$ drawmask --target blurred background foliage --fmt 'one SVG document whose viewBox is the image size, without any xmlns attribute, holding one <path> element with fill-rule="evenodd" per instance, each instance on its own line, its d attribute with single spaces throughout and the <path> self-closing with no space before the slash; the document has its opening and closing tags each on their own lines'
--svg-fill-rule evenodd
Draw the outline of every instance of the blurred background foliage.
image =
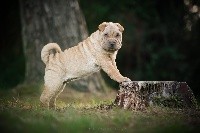
<svg viewBox="0 0 200 133">
<path fill-rule="evenodd" d="M 117 22 L 124 26 L 125 30 L 123 34 L 123 46 L 117 57 L 117 65 L 122 74 L 134 80 L 167 80 L 186 81 L 192 89 L 196 96 L 200 97 L 199 85 L 200 63 L 199 53 L 200 47 L 200 20 L 198 19 L 200 16 L 200 1 L 196 0 L 170 0 L 166 1 L 158 0 L 112 0 L 101 0 L 97 1 L 91 0 L 79 0 L 79 3 L 87 22 L 89 33 L 96 31 L 99 24 L 105 21 L 110 21 Z M 0 31 L 0 70 L 2 70 L 0 76 L 0 88 L 2 89 L 11 88 L 22 82 L 24 78 L 24 72 L 25 68 L 24 63 L 25 61 L 22 46 L 21 33 L 20 18 L 19 14 L 20 10 L 18 1 L 6 1 L 5 5 L 1 5 L 0 12 Z M 117 88 L 117 83 L 112 81 L 106 76 L 104 76 L 108 84 Z M 196 12 L 192 12 L 191 9 L 195 5 L 198 7 Z M 187 3 L 189 1 L 189 6 Z"/>
<path fill-rule="evenodd" d="M 148 0 L 123 0 L 125 1 L 107 0 L 96 1 L 90 0 L 85 1 L 81 0 L 79 1 L 86 19 L 89 31 L 91 33 L 97 29 L 98 24 L 104 21 L 109 21 L 118 22 L 124 26 L 125 30 L 123 36 L 123 46 L 118 55 L 117 60 L 117 64 L 123 75 L 125 75 L 133 80 L 169 80 L 186 81 L 198 96 L 200 94 L 198 77 L 200 70 L 200 60 L 199 56 L 200 44 L 200 23 L 199 19 L 195 20 L 192 18 L 196 15 L 200 16 L 200 7 L 198 12 L 192 13 L 189 11 L 189 7 L 185 3 L 189 1 L 191 6 L 195 5 L 200 6 L 200 1 L 168 0 L 169 1 L 155 0 L 150 1 Z M 187 24 L 189 20 L 192 29 L 188 29 Z M 186 18 L 189 14 L 191 17 Z"/>
</svg>

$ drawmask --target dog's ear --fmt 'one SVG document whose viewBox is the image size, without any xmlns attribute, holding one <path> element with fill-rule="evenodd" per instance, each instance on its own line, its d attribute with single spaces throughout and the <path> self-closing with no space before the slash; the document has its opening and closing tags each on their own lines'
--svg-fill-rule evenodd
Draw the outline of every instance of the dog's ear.
<svg viewBox="0 0 200 133">
<path fill-rule="evenodd" d="M 122 32 L 124 31 L 123 25 L 122 27 L 119 23 L 115 23 L 119 29 L 121 33 Z"/>
<path fill-rule="evenodd" d="M 98 26 L 98 28 L 100 31 L 104 31 L 105 27 L 107 26 L 107 22 L 104 22 Z"/>
</svg>

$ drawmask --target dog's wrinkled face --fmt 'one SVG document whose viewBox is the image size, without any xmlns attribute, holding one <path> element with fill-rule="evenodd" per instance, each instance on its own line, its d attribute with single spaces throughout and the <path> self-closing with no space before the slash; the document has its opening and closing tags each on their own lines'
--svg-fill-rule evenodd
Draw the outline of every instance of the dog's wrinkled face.
<svg viewBox="0 0 200 133">
<path fill-rule="evenodd" d="M 101 44 L 100 44 L 103 49 L 108 52 L 112 52 L 116 51 L 120 49 L 122 45 L 122 33 L 124 29 L 119 23 L 106 22 L 102 22 L 104 23 L 100 24 L 98 28 L 99 28 L 101 40 Z"/>
</svg>

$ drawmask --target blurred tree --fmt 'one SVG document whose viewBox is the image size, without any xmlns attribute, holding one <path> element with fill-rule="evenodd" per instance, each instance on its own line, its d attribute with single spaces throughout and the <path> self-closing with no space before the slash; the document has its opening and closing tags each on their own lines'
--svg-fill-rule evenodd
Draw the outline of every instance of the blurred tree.
<svg viewBox="0 0 200 133">
<path fill-rule="evenodd" d="M 46 44 L 50 42 L 56 42 L 60 45 L 63 50 L 67 48 L 71 47 L 75 44 L 84 39 L 88 36 L 85 19 L 78 4 L 77 0 L 61 0 L 57 1 L 53 0 L 20 0 L 21 11 L 22 33 L 24 50 L 26 61 L 25 83 L 32 84 L 40 82 L 43 80 L 44 72 L 44 65 L 41 59 L 40 54 L 42 47 Z M 103 80 L 99 72 L 91 76 L 78 81 L 72 83 L 71 86 L 79 90 L 90 91 L 103 90 Z"/>
</svg>

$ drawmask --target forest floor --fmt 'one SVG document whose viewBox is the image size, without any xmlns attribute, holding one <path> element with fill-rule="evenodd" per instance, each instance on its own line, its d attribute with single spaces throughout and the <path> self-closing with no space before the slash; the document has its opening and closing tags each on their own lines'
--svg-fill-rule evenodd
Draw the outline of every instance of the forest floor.
<svg viewBox="0 0 200 133">
<path fill-rule="evenodd" d="M 27 133 L 35 132 L 33 133 L 42 132 L 66 132 L 70 133 L 77 132 L 77 133 L 81 132 L 100 132 L 117 132 L 115 133 L 123 132 L 135 132 L 133 133 L 142 132 L 154 133 L 157 132 L 177 132 L 175 133 L 182 132 L 180 133 L 190 132 L 194 133 L 196 132 L 200 132 L 200 110 L 182 109 L 174 109 L 163 107 L 150 107 L 143 111 L 136 111 L 124 110 L 119 108 L 107 109 L 102 109 L 96 108 L 102 104 L 108 104 L 112 102 L 115 98 L 116 92 L 112 91 L 105 94 L 99 94 L 97 95 L 89 93 L 85 93 L 77 92 L 67 89 L 63 92 L 58 100 L 58 110 L 49 110 L 40 106 L 39 97 L 41 93 L 38 88 L 30 87 L 19 87 L 13 90 L 0 92 L 0 131 L 9 132 L 29 132 Z"/>
</svg>

